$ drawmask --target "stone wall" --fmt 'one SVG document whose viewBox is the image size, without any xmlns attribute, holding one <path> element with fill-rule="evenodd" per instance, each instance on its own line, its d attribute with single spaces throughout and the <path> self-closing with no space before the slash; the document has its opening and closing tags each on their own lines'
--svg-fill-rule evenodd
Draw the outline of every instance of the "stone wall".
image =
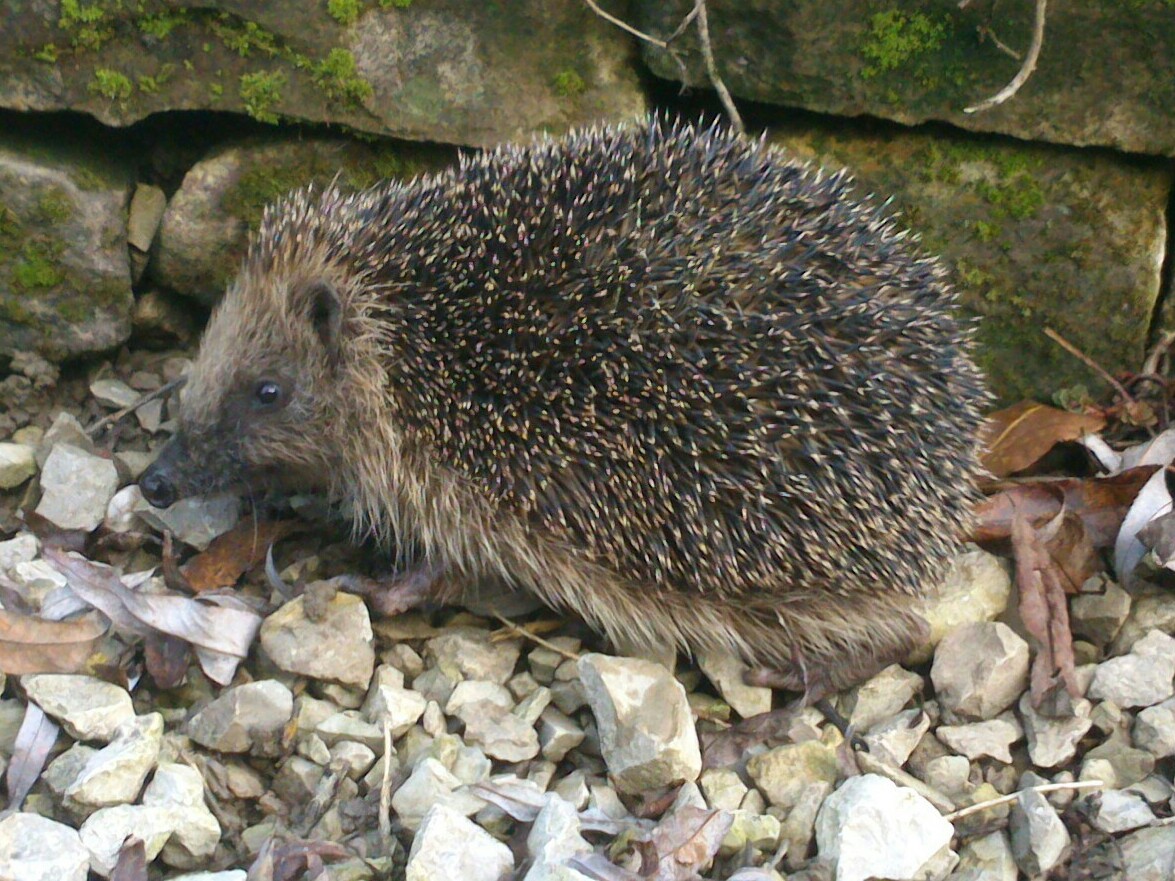
<svg viewBox="0 0 1175 881">
<path fill-rule="evenodd" d="M 58 361 L 106 352 L 134 337 L 134 344 L 188 343 L 231 274 L 265 203 L 296 185 L 336 178 L 354 188 L 439 168 L 453 161 L 459 147 L 476 148 L 600 121 L 621 122 L 652 110 L 674 115 L 716 114 L 694 28 L 687 28 L 667 52 L 606 22 L 579 0 L 303 0 L 299 2 L 138 0 L 12 0 L 0 20 L 0 367 L 16 352 L 36 350 Z M 1051 4 L 1038 67 L 1017 95 L 998 107 L 972 114 L 963 109 L 998 91 L 1016 72 L 1032 31 L 1030 0 L 979 3 L 733 0 L 710 5 L 709 31 L 719 71 L 756 133 L 821 165 L 851 168 L 864 191 L 890 199 L 927 248 L 943 256 L 970 312 L 980 316 L 983 364 L 1004 399 L 1100 387 L 1098 376 L 1043 335 L 1051 326 L 1110 372 L 1138 370 L 1149 342 L 1171 324 L 1165 268 L 1175 152 L 1175 8 L 1169 0 Z M 606 8 L 657 39 L 670 35 L 692 2 L 635 0 Z"/>
</svg>

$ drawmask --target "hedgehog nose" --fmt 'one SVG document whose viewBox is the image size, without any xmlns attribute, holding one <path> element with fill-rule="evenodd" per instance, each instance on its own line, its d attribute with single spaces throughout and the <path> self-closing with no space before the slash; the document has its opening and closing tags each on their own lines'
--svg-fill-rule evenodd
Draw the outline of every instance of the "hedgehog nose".
<svg viewBox="0 0 1175 881">
<path fill-rule="evenodd" d="M 175 486 L 162 471 L 153 464 L 144 472 L 139 481 L 139 486 L 143 496 L 152 506 L 159 508 L 170 507 L 177 499 L 177 492 Z"/>
</svg>

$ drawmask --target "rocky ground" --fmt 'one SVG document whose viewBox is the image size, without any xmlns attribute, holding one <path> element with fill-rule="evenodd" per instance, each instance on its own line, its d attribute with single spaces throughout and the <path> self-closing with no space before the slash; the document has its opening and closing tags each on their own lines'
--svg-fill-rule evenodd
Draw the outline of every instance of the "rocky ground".
<svg viewBox="0 0 1175 881">
<path fill-rule="evenodd" d="M 742 684 L 740 661 L 716 656 L 690 661 L 617 657 L 585 630 L 539 611 L 510 622 L 487 609 L 441 609 L 374 620 L 361 597 L 339 590 L 336 575 L 362 573 L 365 557 L 349 549 L 345 531 L 310 498 L 255 505 L 264 522 L 236 498 L 207 498 L 157 512 L 145 504 L 133 482 L 167 434 L 173 401 L 166 393 L 118 419 L 108 419 L 183 373 L 184 353 L 137 351 L 66 377 L 36 357 L 22 358 L 6 384 L 11 437 L 0 444 L 0 600 L 0 768 L 6 769 L 10 812 L 0 818 L 0 877 L 13 879 L 160 878 L 658 879 L 948 879 L 1086 878 L 1171 879 L 1175 859 L 1172 772 L 1175 750 L 1175 595 L 1137 578 L 1126 591 L 1103 574 L 1088 579 L 1069 603 L 1075 694 L 1052 688 L 1039 706 L 1029 673 L 1041 646 L 1024 623 L 1009 561 L 974 547 L 964 550 L 928 612 L 937 645 L 835 699 L 858 749 L 815 708 L 800 710 L 779 725 L 735 736 L 730 726 L 771 708 L 780 696 Z"/>
</svg>

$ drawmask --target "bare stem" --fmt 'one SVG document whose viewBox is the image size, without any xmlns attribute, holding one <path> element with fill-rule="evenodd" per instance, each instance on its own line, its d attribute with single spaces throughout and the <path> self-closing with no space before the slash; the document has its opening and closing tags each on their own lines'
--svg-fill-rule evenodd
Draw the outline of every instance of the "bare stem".
<svg viewBox="0 0 1175 881">
<path fill-rule="evenodd" d="M 1046 16 L 1047 0 L 1036 0 L 1034 24 L 1031 44 L 1019 70 L 1013 79 L 997 94 L 977 104 L 964 108 L 964 112 L 970 114 L 986 110 L 1003 103 L 1017 93 L 1034 71 L 1042 48 Z"/>
<path fill-rule="evenodd" d="M 700 43 L 709 78 L 718 94 L 730 120 L 732 127 L 740 134 L 746 133 L 742 119 L 724 82 L 718 72 L 710 37 L 707 10 L 705 0 L 695 0 L 694 8 L 697 15 L 697 26 Z"/>
<path fill-rule="evenodd" d="M 1081 361 L 1115 389 L 1125 400 L 1131 403 L 1135 403 L 1135 399 L 1122 384 L 1091 358 L 1051 328 L 1045 326 L 1043 330 L 1044 334 Z"/>
<path fill-rule="evenodd" d="M 1047 792 L 1101 787 L 1105 785 L 1103 781 L 1097 780 L 1078 781 L 1044 784 L 1028 788 L 1023 790 L 969 806 L 945 815 L 944 819 L 952 822 L 981 811 L 1015 801 L 1024 792 Z"/>
</svg>

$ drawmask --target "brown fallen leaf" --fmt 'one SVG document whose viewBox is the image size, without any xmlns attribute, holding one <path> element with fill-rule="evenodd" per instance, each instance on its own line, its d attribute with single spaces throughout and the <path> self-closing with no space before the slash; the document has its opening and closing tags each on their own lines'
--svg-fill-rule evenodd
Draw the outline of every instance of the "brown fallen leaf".
<svg viewBox="0 0 1175 881">
<path fill-rule="evenodd" d="M 1099 431 L 1105 424 L 1104 416 L 1070 412 L 1031 401 L 1022 402 L 990 415 L 981 431 L 980 442 L 985 451 L 981 462 L 993 474 L 1002 477 L 1024 470 L 1034 464 L 1060 442 L 1077 440 L 1083 436 Z"/>
<path fill-rule="evenodd" d="M 1090 540 L 1095 548 L 1112 547 L 1132 503 L 1142 487 L 1160 466 L 1145 465 L 1105 478 L 1041 478 L 995 485 L 996 491 L 975 508 L 976 523 L 968 539 L 979 542 L 992 542 L 1011 538 L 1014 516 L 1023 516 L 1030 524 L 1038 526 L 1052 519 L 1064 508 L 1080 517 Z"/>
<path fill-rule="evenodd" d="M 197 592 L 214 589 L 232 587 L 243 574 L 264 561 L 268 548 L 298 528 L 300 523 L 294 520 L 274 520 L 258 522 L 250 518 L 239 523 L 232 529 L 214 539 L 205 551 L 193 557 L 181 569 L 192 589 Z"/>
<path fill-rule="evenodd" d="M 60 727 L 42 711 L 39 706 L 31 702 L 26 705 L 24 718 L 16 736 L 7 773 L 7 800 L 6 809 L 14 811 L 19 810 L 32 787 L 40 776 L 48 756 L 56 742 Z"/>
<path fill-rule="evenodd" d="M 354 856 L 353 852 L 334 842 L 301 840 L 297 839 L 282 842 L 270 837 L 264 844 L 247 872 L 247 881 L 292 881 L 299 878 L 318 878 L 324 867 L 324 860 L 339 860 Z"/>
<path fill-rule="evenodd" d="M 1104 569 L 1101 557 L 1094 548 L 1081 518 L 1073 512 L 1065 510 L 1039 529 L 1039 533 L 1045 544 L 1045 548 L 1056 568 L 1059 580 L 1066 594 L 1077 594 L 1086 580 Z"/>
<path fill-rule="evenodd" d="M 1075 664 L 1066 598 L 1057 567 L 1047 551 L 1043 538 L 1025 517 L 1016 517 L 1013 522 L 1012 543 L 1015 560 L 1016 581 L 1020 596 L 1019 613 L 1026 627 L 1038 644 L 1030 675 L 1030 693 L 1033 706 L 1038 708 L 1063 683 L 1072 697 L 1079 697 L 1081 692 L 1076 679 Z"/>
<path fill-rule="evenodd" d="M 109 623 L 100 614 L 93 612 L 65 621 L 55 621 L 12 613 L 0 610 L 0 672 L 12 675 L 21 675 L 33 673 L 73 673 L 82 669 L 90 657 L 95 645 L 108 631 Z"/>
</svg>

